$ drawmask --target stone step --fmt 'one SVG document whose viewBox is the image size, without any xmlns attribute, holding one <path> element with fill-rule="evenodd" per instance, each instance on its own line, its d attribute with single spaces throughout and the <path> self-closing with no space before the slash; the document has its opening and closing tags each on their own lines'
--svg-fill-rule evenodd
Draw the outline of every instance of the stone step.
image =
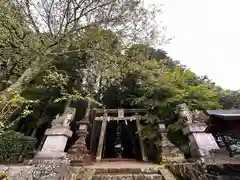
<svg viewBox="0 0 240 180">
<path fill-rule="evenodd" d="M 99 168 L 95 170 L 95 174 L 159 174 L 160 172 L 159 168 L 118 168 L 120 169 L 112 168 L 105 168 L 99 169 Z"/>
<path fill-rule="evenodd" d="M 90 160 L 86 161 L 80 160 L 71 160 L 70 163 L 71 166 L 76 167 L 82 166 L 85 165 L 92 165 L 93 164 Z"/>
<path fill-rule="evenodd" d="M 97 174 L 92 177 L 92 180 L 163 180 L 163 179 L 162 175 L 158 174 Z"/>
</svg>

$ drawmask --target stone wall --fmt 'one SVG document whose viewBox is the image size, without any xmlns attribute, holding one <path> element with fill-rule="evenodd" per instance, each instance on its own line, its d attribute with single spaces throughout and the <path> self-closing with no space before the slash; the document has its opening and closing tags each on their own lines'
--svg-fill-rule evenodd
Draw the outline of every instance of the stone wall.
<svg viewBox="0 0 240 180">
<path fill-rule="evenodd" d="M 198 163 L 194 163 L 176 164 L 167 166 L 170 170 L 176 177 L 177 179 L 182 180 L 240 180 L 240 165 L 236 165 L 224 164 L 220 165 L 212 164 L 203 164 L 200 162 Z"/>
<path fill-rule="evenodd" d="M 42 180 L 58 180 L 69 179 L 71 174 L 68 167 L 68 162 L 66 161 L 46 161 L 46 162 L 36 165 L 32 166 L 14 165 L 0 165 L 0 172 L 3 173 L 7 174 L 10 178 L 12 180 L 31 180 L 35 179 Z"/>
<path fill-rule="evenodd" d="M 68 166 L 68 164 L 61 162 L 56 163 L 56 162 L 47 162 L 34 166 L 0 166 L 0 172 L 5 172 L 9 174 L 11 180 L 35 180 L 33 179 L 40 180 L 133 180 L 137 179 L 142 180 L 176 180 L 172 174 L 169 170 L 162 167 L 161 168 L 155 167 L 157 168 L 121 168 L 117 169 L 109 168 L 102 168 L 104 169 L 98 168 L 96 169 L 92 168 L 76 167 Z"/>
<path fill-rule="evenodd" d="M 174 145 L 168 138 L 167 134 L 167 130 L 164 124 L 159 124 L 159 130 L 161 137 L 161 160 L 163 163 L 176 162 L 181 162 L 185 161 L 185 159 L 184 155 L 179 149 L 179 148 Z"/>
</svg>

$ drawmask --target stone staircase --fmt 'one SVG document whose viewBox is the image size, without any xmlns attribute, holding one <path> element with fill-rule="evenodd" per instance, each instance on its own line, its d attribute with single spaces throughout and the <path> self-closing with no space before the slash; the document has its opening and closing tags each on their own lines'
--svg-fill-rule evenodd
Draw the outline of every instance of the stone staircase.
<svg viewBox="0 0 240 180">
<path fill-rule="evenodd" d="M 86 168 L 74 167 L 75 169 L 72 176 L 71 180 L 176 180 L 175 178 L 170 171 L 164 168 L 120 168 L 119 169 L 113 168 L 99 168 L 95 169 L 91 168 Z"/>
<path fill-rule="evenodd" d="M 144 162 L 140 162 L 128 160 L 123 161 L 123 160 L 119 161 L 108 159 L 109 160 L 99 162 L 91 165 L 87 165 L 83 167 L 77 166 L 72 166 L 71 168 L 72 176 L 71 180 L 176 180 L 172 173 L 162 165 Z"/>
<path fill-rule="evenodd" d="M 163 177 L 160 173 L 159 175 L 159 170 L 155 169 L 141 169 L 137 168 L 135 169 L 131 168 L 128 168 L 124 169 L 98 169 L 96 170 L 94 175 L 92 178 L 92 180 L 163 180 Z"/>
</svg>

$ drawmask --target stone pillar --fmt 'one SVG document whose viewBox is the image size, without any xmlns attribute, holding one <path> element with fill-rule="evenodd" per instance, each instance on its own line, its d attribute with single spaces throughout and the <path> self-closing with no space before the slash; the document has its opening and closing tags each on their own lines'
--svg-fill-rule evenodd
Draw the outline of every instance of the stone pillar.
<svg viewBox="0 0 240 180">
<path fill-rule="evenodd" d="M 218 150 L 219 148 L 219 147 L 215 139 L 211 133 L 205 133 L 206 125 L 198 123 L 187 123 L 186 122 L 185 127 L 183 130 L 184 135 L 188 135 L 189 141 L 190 150 L 191 156 L 197 158 L 210 156 L 211 154 L 209 153 L 213 150 Z"/>
<path fill-rule="evenodd" d="M 41 151 L 38 152 L 34 158 L 34 159 L 29 162 L 31 164 L 41 163 L 41 161 L 55 160 L 60 160 L 65 159 L 67 154 L 64 152 L 65 150 L 68 139 L 72 136 L 72 132 L 70 129 L 70 124 L 73 119 L 74 119 L 76 111 L 76 109 L 69 107 L 69 105 L 71 101 L 69 101 L 62 115 L 58 114 L 51 124 L 51 128 L 46 130 L 45 135 L 46 138 L 42 148 Z"/>
<path fill-rule="evenodd" d="M 47 129 L 45 133 L 46 139 L 42 148 L 36 155 L 34 159 L 36 160 L 40 159 L 45 160 L 58 159 L 62 159 L 66 158 L 66 154 L 64 151 L 67 143 L 68 137 L 69 139 L 72 135 L 72 131 L 68 128 L 63 126 L 58 126 L 60 127 L 56 127 L 49 129 Z"/>
<path fill-rule="evenodd" d="M 159 123 L 159 131 L 161 134 L 161 146 L 162 152 L 161 156 L 162 162 L 181 162 L 185 160 L 184 154 L 168 139 L 167 134 L 167 128 L 166 130 L 165 124 L 161 123 L 160 125 Z"/>
<path fill-rule="evenodd" d="M 79 123 L 79 127 L 76 133 L 78 137 L 77 141 L 75 143 L 68 151 L 68 156 L 71 161 L 71 165 L 76 166 L 80 165 L 84 165 L 91 164 L 92 160 L 86 145 L 86 137 L 88 133 L 88 126 L 90 122 L 89 121 L 90 108 L 88 108 L 84 117 Z"/>
</svg>

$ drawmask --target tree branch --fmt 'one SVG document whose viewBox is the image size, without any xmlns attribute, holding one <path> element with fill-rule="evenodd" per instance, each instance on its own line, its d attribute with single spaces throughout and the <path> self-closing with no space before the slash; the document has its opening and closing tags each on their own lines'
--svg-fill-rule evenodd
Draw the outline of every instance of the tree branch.
<svg viewBox="0 0 240 180">
<path fill-rule="evenodd" d="M 32 16 L 32 14 L 30 8 L 30 4 L 29 0 L 26 0 L 25 4 L 26 6 L 27 12 L 26 16 L 27 15 L 32 25 L 36 32 L 40 35 L 40 33 L 39 29 L 36 24 Z"/>
<path fill-rule="evenodd" d="M 61 21 L 58 32 L 57 31 L 56 38 L 62 31 L 63 25 L 67 15 L 67 11 L 66 10 L 63 14 L 63 16 L 61 20 Z M 68 3 L 67 1 L 67 5 L 68 7 Z"/>
<path fill-rule="evenodd" d="M 48 27 L 50 35 L 53 37 L 53 34 L 51 22 L 52 14 L 52 10 L 54 3 L 55 0 L 51 0 L 50 6 L 51 7 L 47 8 L 43 6 L 43 8 L 46 14 L 47 18 L 46 23 Z"/>
</svg>

